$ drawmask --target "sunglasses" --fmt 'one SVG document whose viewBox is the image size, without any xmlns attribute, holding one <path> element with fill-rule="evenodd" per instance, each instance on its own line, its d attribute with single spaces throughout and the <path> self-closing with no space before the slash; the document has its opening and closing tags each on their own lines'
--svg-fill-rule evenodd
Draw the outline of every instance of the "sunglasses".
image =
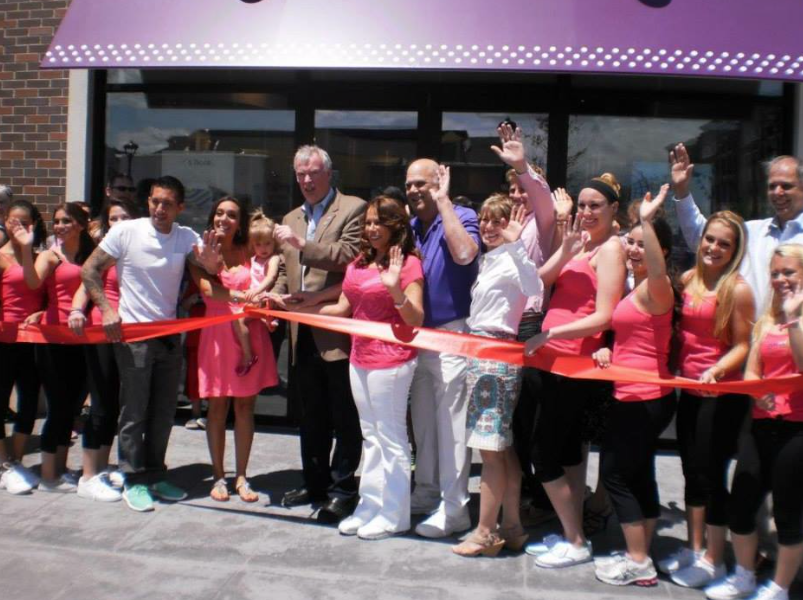
<svg viewBox="0 0 803 600">
<path fill-rule="evenodd" d="M 112 189 L 119 192 L 126 192 L 133 193 L 137 191 L 137 187 L 127 186 L 113 186 Z"/>
</svg>

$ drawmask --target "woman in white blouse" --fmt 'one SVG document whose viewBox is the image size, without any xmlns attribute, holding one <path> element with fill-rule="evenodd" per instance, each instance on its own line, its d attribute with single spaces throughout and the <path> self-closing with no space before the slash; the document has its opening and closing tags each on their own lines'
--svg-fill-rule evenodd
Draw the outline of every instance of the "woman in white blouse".
<svg viewBox="0 0 803 600">
<path fill-rule="evenodd" d="M 467 445 L 480 451 L 483 464 L 481 480 L 480 516 L 477 528 L 466 540 L 451 549 L 457 554 L 464 556 L 495 555 L 505 546 L 514 550 L 521 550 L 527 538 L 520 520 L 519 508 L 521 485 L 521 468 L 512 444 L 511 422 L 521 383 L 521 368 L 507 363 L 472 358 L 468 360 L 467 375 L 468 408 L 467 419 Z M 520 239 L 525 219 L 525 207 L 515 207 L 508 196 L 496 194 L 487 199 L 480 210 L 480 235 L 487 252 L 482 257 L 478 278 L 472 290 L 472 303 L 467 324 L 472 334 L 510 340 L 515 339 L 521 317 L 529 297 L 543 294 L 543 286 L 536 267 L 528 256 L 526 247 Z M 500 508 L 502 512 L 502 526 L 496 531 Z"/>
</svg>

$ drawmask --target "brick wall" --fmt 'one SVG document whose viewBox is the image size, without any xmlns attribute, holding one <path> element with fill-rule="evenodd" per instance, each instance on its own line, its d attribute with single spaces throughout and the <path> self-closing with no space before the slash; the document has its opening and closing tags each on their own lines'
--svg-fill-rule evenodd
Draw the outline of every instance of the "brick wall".
<svg viewBox="0 0 803 600">
<path fill-rule="evenodd" d="M 68 0 L 11 1 L 0 0 L 0 183 L 11 185 L 16 196 L 35 202 L 48 218 L 52 207 L 65 200 L 68 76 L 66 71 L 40 70 L 39 64 L 69 4 Z"/>
</svg>

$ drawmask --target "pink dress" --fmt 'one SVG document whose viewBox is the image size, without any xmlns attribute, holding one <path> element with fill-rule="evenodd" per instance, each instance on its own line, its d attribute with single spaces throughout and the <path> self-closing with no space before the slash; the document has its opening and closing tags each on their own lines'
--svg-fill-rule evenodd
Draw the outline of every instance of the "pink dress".
<svg viewBox="0 0 803 600">
<path fill-rule="evenodd" d="M 264 388 L 276 385 L 278 381 L 275 361 L 268 330 L 264 323 L 255 319 L 248 323 L 253 354 L 259 357 L 258 361 L 245 376 L 238 376 L 235 371 L 241 360 L 241 351 L 230 322 L 201 329 L 198 351 L 198 380 L 199 394 L 201 398 L 220 397 L 248 397 L 257 394 Z M 241 266 L 234 269 L 220 271 L 219 276 L 222 283 L 228 289 L 245 291 L 249 289 L 251 284 L 251 275 L 249 267 Z M 241 312 L 243 306 L 205 298 L 207 317 Z"/>
</svg>

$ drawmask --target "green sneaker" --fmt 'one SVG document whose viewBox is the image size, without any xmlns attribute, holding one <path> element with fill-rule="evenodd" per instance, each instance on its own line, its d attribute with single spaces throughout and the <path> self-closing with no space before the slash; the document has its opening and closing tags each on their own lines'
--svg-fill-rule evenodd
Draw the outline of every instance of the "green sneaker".
<svg viewBox="0 0 803 600">
<path fill-rule="evenodd" d="M 131 510 L 139 512 L 146 512 L 154 510 L 153 498 L 145 485 L 141 484 L 137 484 L 125 488 L 122 494 L 123 499 Z"/>
<path fill-rule="evenodd" d="M 187 493 L 183 490 L 172 484 L 166 481 L 161 481 L 151 485 L 149 489 L 152 495 L 162 500 L 170 502 L 177 502 L 187 498 Z"/>
</svg>

